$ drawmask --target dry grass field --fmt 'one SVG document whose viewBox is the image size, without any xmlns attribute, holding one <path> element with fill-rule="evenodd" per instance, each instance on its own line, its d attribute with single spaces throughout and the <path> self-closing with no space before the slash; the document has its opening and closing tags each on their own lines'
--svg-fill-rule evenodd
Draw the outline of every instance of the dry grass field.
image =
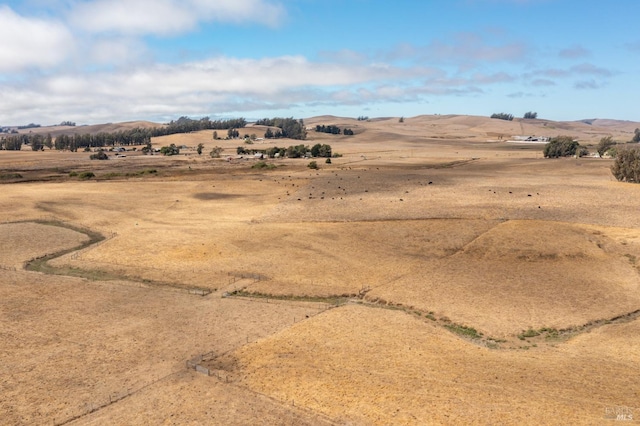
<svg viewBox="0 0 640 426">
<path fill-rule="evenodd" d="M 542 145 L 505 142 L 514 135 L 571 135 L 592 146 L 606 134 L 626 141 L 639 124 L 599 120 L 592 123 L 533 120 L 500 121 L 480 117 L 438 116 L 361 120 L 324 116 L 305 120 L 306 125 L 331 124 L 354 129 L 352 137 L 309 132 L 306 144 L 327 143 L 342 156 L 311 171 L 303 158 L 266 160 L 275 168 L 251 168 L 258 160 L 235 155 L 239 140 L 213 140 L 209 131 L 155 138 L 153 146 L 186 145 L 178 157 L 147 156 L 131 151 L 107 161 L 89 161 L 89 153 L 0 151 L 0 254 L 0 424 L 603 424 L 615 410 L 640 416 L 640 386 L 634 373 L 640 360 L 640 228 L 638 220 L 640 185 L 617 183 L 609 171 L 611 160 L 592 158 L 548 160 L 541 157 Z M 56 253 L 46 268 L 34 263 L 24 270 L 24 261 Z M 102 234 L 105 240 L 91 244 L 83 228 Z M 209 377 L 186 367 L 190 360 L 209 370 Z M 262 135 L 264 128 L 248 126 L 239 133 Z M 84 181 L 70 174 L 91 171 L 96 177 Z M 222 159 L 207 155 L 215 145 L 223 148 Z M 272 141 L 258 141 L 249 148 L 271 148 Z M 200 142 L 206 147 L 199 157 L 194 148 Z M 278 147 L 299 142 L 278 140 Z"/>
</svg>

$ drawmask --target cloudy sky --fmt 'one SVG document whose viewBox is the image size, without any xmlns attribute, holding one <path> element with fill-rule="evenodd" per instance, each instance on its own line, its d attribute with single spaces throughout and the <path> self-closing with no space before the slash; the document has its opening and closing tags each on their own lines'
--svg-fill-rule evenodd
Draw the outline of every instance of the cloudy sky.
<svg viewBox="0 0 640 426">
<path fill-rule="evenodd" d="M 640 0 L 254 0 L 25 0 L 0 2 L 0 126 L 34 123 L 46 125 L 68 120 L 86 124 L 144 119 L 163 122 L 183 116 L 212 118 L 334 115 L 349 116 L 413 116 L 423 114 L 461 114 L 484 115 L 503 111 L 520 117 L 527 111 L 537 111 L 540 118 L 559 120 L 610 118 L 640 121 L 640 30 L 637 25 L 640 9 Z"/>
</svg>

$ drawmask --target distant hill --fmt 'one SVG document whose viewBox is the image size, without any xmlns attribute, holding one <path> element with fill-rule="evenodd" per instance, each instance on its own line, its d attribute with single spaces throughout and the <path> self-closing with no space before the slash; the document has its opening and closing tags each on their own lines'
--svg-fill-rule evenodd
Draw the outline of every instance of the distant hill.
<svg viewBox="0 0 640 426">
<path fill-rule="evenodd" d="M 29 133 L 50 134 L 54 137 L 63 134 L 69 135 L 76 134 L 114 133 L 119 131 L 130 130 L 136 128 L 145 128 L 164 127 L 164 124 L 157 123 L 146 121 L 132 121 L 128 122 L 99 124 L 93 125 L 69 126 L 46 126 L 19 130 L 19 133 Z"/>
<path fill-rule="evenodd" d="M 306 118 L 305 123 L 308 127 L 320 124 L 354 128 L 357 134 L 367 132 L 374 138 L 382 137 L 387 138 L 419 137 L 429 139 L 462 139 L 483 141 L 499 139 L 507 140 L 515 136 L 543 136 L 552 137 L 560 135 L 569 135 L 587 143 L 593 143 L 605 136 L 611 136 L 618 141 L 625 142 L 631 140 L 635 129 L 640 127 L 640 123 L 636 122 L 608 119 L 592 119 L 573 121 L 555 121 L 543 119 L 531 119 L 515 118 L 511 121 L 492 119 L 486 116 L 455 115 L 423 115 L 407 118 L 400 122 L 400 117 L 373 118 L 363 121 L 352 118 L 339 117 L 328 115 Z"/>
<path fill-rule="evenodd" d="M 413 117 L 405 117 L 402 123 L 399 117 L 372 117 L 367 120 L 329 115 L 316 116 L 303 119 L 306 127 L 311 129 L 318 125 L 333 125 L 354 130 L 356 134 L 367 133 L 369 138 L 380 139 L 397 139 L 410 138 L 466 140 L 507 140 L 515 136 L 547 136 L 570 135 L 584 142 L 593 143 L 605 136 L 611 136 L 616 140 L 623 142 L 630 141 L 636 128 L 640 128 L 640 122 L 597 118 L 572 121 L 555 121 L 543 119 L 531 119 L 515 118 L 511 121 L 492 119 L 487 116 L 451 115 L 421 115 Z M 163 127 L 167 125 L 146 121 L 131 121 L 127 122 L 77 126 L 55 126 L 37 127 L 19 130 L 20 133 L 31 133 L 50 134 L 54 137 L 63 134 L 95 134 L 103 132 L 110 133 L 137 128 Z M 322 137 L 310 129 L 309 138 Z"/>
</svg>

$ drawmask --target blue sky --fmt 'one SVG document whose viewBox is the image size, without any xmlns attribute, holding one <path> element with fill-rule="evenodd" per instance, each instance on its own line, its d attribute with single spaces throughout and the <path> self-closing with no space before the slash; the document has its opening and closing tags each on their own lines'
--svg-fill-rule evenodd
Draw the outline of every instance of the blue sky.
<svg viewBox="0 0 640 426">
<path fill-rule="evenodd" d="M 0 125 L 35 123 L 52 124 L 65 120 L 86 124 L 146 119 L 163 122 L 182 116 L 221 118 L 242 116 L 248 118 L 283 116 L 305 117 L 327 114 L 343 116 L 413 116 L 423 114 L 455 114 L 488 115 L 499 111 L 521 116 L 528 111 L 537 111 L 540 118 L 559 120 L 609 118 L 639 121 L 640 30 L 636 29 L 640 8 L 638 0 L 443 0 L 439 1 L 319 0 L 28 0 L 0 2 Z"/>
</svg>

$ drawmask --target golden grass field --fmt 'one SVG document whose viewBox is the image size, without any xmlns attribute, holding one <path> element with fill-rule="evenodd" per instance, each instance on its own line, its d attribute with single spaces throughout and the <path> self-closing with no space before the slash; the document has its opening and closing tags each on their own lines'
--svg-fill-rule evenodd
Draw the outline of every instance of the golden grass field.
<svg viewBox="0 0 640 426">
<path fill-rule="evenodd" d="M 135 152 L 103 162 L 90 161 L 88 153 L 0 151 L 0 175 L 22 175 L 0 181 L 0 424 L 603 424 L 614 411 L 640 417 L 640 386 L 635 373 L 640 362 L 640 221 L 640 185 L 615 182 L 609 171 L 611 160 L 591 158 L 549 160 L 542 158 L 542 145 L 505 142 L 515 134 L 573 135 L 592 147 L 605 134 L 629 140 L 637 123 L 597 120 L 592 123 L 527 120 L 504 121 L 462 116 L 428 116 L 361 121 L 327 116 L 305 120 L 306 125 L 331 124 L 354 129 L 355 137 L 310 133 L 305 144 L 328 143 L 343 156 L 312 171 L 304 159 L 271 159 L 274 169 L 254 169 L 254 158 L 237 158 L 235 149 L 243 141 L 211 140 L 211 130 L 153 139 L 155 147 L 173 143 L 190 147 L 174 157 L 145 156 Z M 49 262 L 58 275 L 23 269 L 24 261 L 67 250 Z M 204 354 L 210 377 L 187 368 L 187 361 Z M 73 251 L 90 240 L 82 228 L 101 233 L 107 239 Z M 92 170 L 97 177 L 83 181 L 68 174 Z M 224 148 L 221 160 L 207 156 L 215 145 Z M 263 134 L 264 127 L 240 129 L 241 134 Z M 251 148 L 270 148 L 272 141 L 257 141 Z M 197 143 L 206 145 L 202 156 L 194 152 Z M 300 142 L 278 140 L 278 147 Z M 199 297 L 193 290 L 212 292 Z"/>
</svg>

